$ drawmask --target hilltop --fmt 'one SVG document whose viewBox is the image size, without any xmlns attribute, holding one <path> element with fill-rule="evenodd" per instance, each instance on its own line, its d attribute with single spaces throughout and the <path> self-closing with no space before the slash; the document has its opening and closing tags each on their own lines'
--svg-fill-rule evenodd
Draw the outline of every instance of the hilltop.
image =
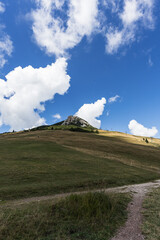
<svg viewBox="0 0 160 240">
<path fill-rule="evenodd" d="M 85 120 L 79 117 L 75 116 L 70 116 L 65 120 L 51 125 L 47 125 L 39 126 L 35 128 L 30 129 L 30 131 L 45 130 L 66 130 L 82 132 L 97 132 L 98 130 L 92 126 Z"/>
<path fill-rule="evenodd" d="M 53 125 L 63 125 L 61 126 L 66 125 L 64 126 L 73 125 L 79 127 L 89 127 L 93 128 L 93 126 L 92 126 L 85 120 L 79 117 L 75 116 L 70 115 L 72 116 L 70 116 L 65 120 L 56 124 Z"/>
</svg>

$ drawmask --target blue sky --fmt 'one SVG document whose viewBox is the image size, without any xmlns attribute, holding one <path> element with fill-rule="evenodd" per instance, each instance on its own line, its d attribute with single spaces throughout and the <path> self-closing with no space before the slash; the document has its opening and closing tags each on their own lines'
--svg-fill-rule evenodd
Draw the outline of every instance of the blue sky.
<svg viewBox="0 0 160 240">
<path fill-rule="evenodd" d="M 51 124 L 57 121 L 65 119 L 68 115 L 77 115 L 87 120 L 93 125 L 104 129 L 128 132 L 136 135 L 153 136 L 159 137 L 160 126 L 159 122 L 160 116 L 159 106 L 160 98 L 160 26 L 158 1 L 154 0 L 80 0 L 20 0 L 12 1 L 0 1 L 0 32 L 1 36 L 0 41 L 0 114 L 1 132 L 24 129 L 43 124 Z"/>
</svg>

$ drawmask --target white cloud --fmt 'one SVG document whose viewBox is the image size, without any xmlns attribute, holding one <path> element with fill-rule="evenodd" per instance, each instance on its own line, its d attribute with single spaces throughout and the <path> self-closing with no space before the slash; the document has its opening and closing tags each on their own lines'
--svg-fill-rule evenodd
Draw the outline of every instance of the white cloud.
<svg viewBox="0 0 160 240">
<path fill-rule="evenodd" d="M 149 66 L 152 67 L 154 64 L 151 58 L 151 56 L 149 56 L 148 61 Z"/>
<path fill-rule="evenodd" d="M 90 37 L 94 33 L 102 33 L 105 37 L 107 42 L 106 45 L 106 52 L 110 54 L 116 53 L 121 46 L 128 45 L 137 39 L 137 32 L 139 33 L 142 28 L 146 28 L 153 29 L 154 25 L 153 9 L 155 0 L 86 0 L 67 0 L 69 1 L 61 0 L 35 0 L 37 7 L 36 9 L 32 11 L 31 16 L 33 22 L 32 27 L 34 39 L 40 48 L 46 51 L 47 54 L 54 54 L 57 56 L 67 56 L 68 50 L 73 48 L 80 43 L 83 37 Z M 114 19 L 114 17 L 118 18 L 118 22 L 117 26 L 110 21 L 110 19 Z M 106 9 L 110 11 L 112 18 L 107 18 Z"/>
<path fill-rule="evenodd" d="M 67 91 L 70 86 L 70 77 L 66 74 L 66 70 L 67 66 L 66 59 L 60 57 L 55 63 L 48 66 L 44 68 L 39 68 L 35 69 L 31 66 L 25 67 L 26 68 L 17 67 L 6 76 L 6 81 L 0 79 L 0 120 L 1 124 L 9 125 L 11 129 L 9 130 L 18 130 L 25 129 L 40 125 L 45 123 L 45 119 L 41 118 L 39 114 L 45 110 L 44 103 L 45 101 L 53 99 L 55 94 L 63 95 Z"/>
<path fill-rule="evenodd" d="M 121 21 L 122 19 L 123 24 L 129 26 L 137 22 L 137 21 L 141 21 L 144 26 L 148 28 L 148 27 L 151 28 L 154 26 L 153 11 L 154 4 L 154 0 L 125 0 L 124 3 L 124 9 L 122 13 L 120 15 Z"/>
<path fill-rule="evenodd" d="M 11 56 L 13 49 L 13 44 L 8 35 L 4 33 L 2 33 L 2 37 L 0 37 L 0 68 L 1 68 L 5 65 L 6 61 L 7 63 L 6 56 Z"/>
<path fill-rule="evenodd" d="M 98 0 L 77 0 L 79 1 L 71 0 L 67 1 L 68 11 L 63 9 L 63 5 L 67 2 L 63 0 L 36 0 L 37 5 L 37 9 L 32 11 L 31 15 L 33 22 L 32 28 L 34 37 L 37 43 L 41 48 L 45 50 L 47 54 L 54 54 L 57 56 L 62 56 L 66 55 L 67 50 L 72 48 L 76 46 L 82 39 L 85 36 L 89 37 L 98 28 L 99 24 L 97 17 L 98 17 Z M 57 18 L 57 11 L 61 12 L 62 19 L 59 14 Z M 66 22 L 64 19 L 67 18 Z"/>
<path fill-rule="evenodd" d="M 4 3 L 0 2 L 0 13 L 4 13 L 5 11 L 5 7 Z"/>
<path fill-rule="evenodd" d="M 98 100 L 94 103 L 88 104 L 84 104 L 78 111 L 75 115 L 87 121 L 88 121 L 88 123 L 97 128 L 100 128 L 101 124 L 101 121 L 96 118 L 100 117 L 103 113 L 106 102 L 106 100 L 105 98 L 101 98 L 103 99 Z"/>
<path fill-rule="evenodd" d="M 54 118 L 58 120 L 62 119 L 61 118 L 61 115 L 57 113 L 58 114 L 53 115 L 53 119 Z"/>
<path fill-rule="evenodd" d="M 7 35 L 4 31 L 5 25 L 4 25 L 0 23 L 0 68 L 1 68 L 5 65 L 7 61 L 6 58 L 7 56 L 11 56 L 13 49 L 13 44 L 11 40 L 9 35 Z M 1 1 L 0 3 L 0 14 L 4 13 L 5 11 L 5 6 Z"/>
<path fill-rule="evenodd" d="M 108 102 L 111 103 L 116 102 L 120 97 L 121 96 L 117 95 L 116 96 L 109 98 Z"/>
<path fill-rule="evenodd" d="M 121 46 L 129 44 L 135 40 L 135 35 L 134 26 L 131 27 L 133 28 L 127 29 L 129 28 L 125 28 L 120 31 L 111 27 L 107 34 L 106 33 L 107 42 L 106 49 L 107 53 L 112 54 L 116 53 Z"/>
<path fill-rule="evenodd" d="M 110 54 L 116 53 L 121 46 L 127 45 L 131 43 L 136 39 L 136 35 L 137 31 L 140 27 L 143 27 L 153 29 L 154 25 L 153 11 L 154 5 L 154 0 L 124 0 L 124 7 L 122 12 L 118 13 L 119 19 L 120 19 L 122 24 L 122 28 L 113 26 L 108 29 L 106 36 L 107 42 L 106 47 L 106 51 Z"/>
<path fill-rule="evenodd" d="M 123 34 L 122 30 L 121 32 L 112 28 L 111 27 L 109 31 L 106 35 L 107 40 L 106 51 L 111 54 L 117 51 L 120 45 L 122 44 L 123 40 Z"/>
<path fill-rule="evenodd" d="M 139 20 L 143 15 L 142 8 L 141 10 L 140 4 L 141 4 L 139 0 L 138 1 L 136 0 L 126 0 L 124 6 L 124 10 L 120 15 L 120 17 L 124 25 L 129 25 Z"/>
<path fill-rule="evenodd" d="M 149 137 L 154 137 L 158 132 L 157 128 L 155 127 L 150 128 L 150 129 L 145 127 L 141 124 L 139 124 L 136 120 L 132 120 L 132 122 L 131 120 L 128 126 L 130 130 L 130 132 L 134 135 Z"/>
</svg>

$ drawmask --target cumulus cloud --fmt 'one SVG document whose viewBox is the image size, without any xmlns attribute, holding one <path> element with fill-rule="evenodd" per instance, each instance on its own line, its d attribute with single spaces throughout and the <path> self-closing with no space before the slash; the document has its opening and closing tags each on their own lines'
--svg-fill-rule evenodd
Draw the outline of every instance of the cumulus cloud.
<svg viewBox="0 0 160 240">
<path fill-rule="evenodd" d="M 136 121 L 137 120 L 134 120 L 130 121 L 130 122 L 128 126 L 130 130 L 130 132 L 134 135 L 149 137 L 154 137 L 158 132 L 157 128 L 155 127 L 150 128 L 150 129 L 145 127 L 141 124 Z"/>
<path fill-rule="evenodd" d="M 101 124 L 101 121 L 96 118 L 100 117 L 103 113 L 106 102 L 106 100 L 105 98 L 101 98 L 103 99 L 98 100 L 94 103 L 88 104 L 84 104 L 78 111 L 75 115 L 87 121 L 88 121 L 88 123 L 97 128 L 100 128 Z"/>
<path fill-rule="evenodd" d="M 61 115 L 57 113 L 58 114 L 53 115 L 53 118 L 57 119 L 55 120 L 60 120 L 61 119 Z"/>
<path fill-rule="evenodd" d="M 53 99 L 55 94 L 63 95 L 67 91 L 70 86 L 70 77 L 66 73 L 67 66 L 66 59 L 60 58 L 54 63 L 43 68 L 39 68 L 35 69 L 31 66 L 23 68 L 21 67 L 17 67 L 6 76 L 6 81 L 1 79 L 0 80 L 0 121 L 1 125 L 5 124 L 10 126 L 10 130 L 17 130 L 26 129 L 43 124 L 45 124 L 45 119 L 40 116 L 40 113 L 45 110 L 44 102 Z"/>
<path fill-rule="evenodd" d="M 43 49 L 45 50 L 47 54 L 54 54 L 57 56 L 63 56 L 66 54 L 67 50 L 72 48 L 76 46 L 81 40 L 85 36 L 89 37 L 97 29 L 99 25 L 98 18 L 98 0 L 77 0 L 79 1 L 71 0 L 66 1 L 62 0 L 36 0 L 37 8 L 31 12 L 31 17 L 33 21 L 32 30 L 33 30 L 33 34 L 37 44 Z M 68 11 L 63 8 L 67 3 Z"/>
<path fill-rule="evenodd" d="M 108 29 L 106 36 L 107 41 L 106 48 L 107 53 L 112 54 L 117 52 L 120 47 L 131 43 L 136 39 L 136 33 L 139 28 L 142 27 L 153 29 L 154 25 L 153 11 L 154 5 L 154 0 L 124 0 L 124 4 L 123 11 L 119 13 L 119 10 L 118 13 L 119 19 L 122 24 L 122 28 L 118 27 L 112 26 Z"/>
<path fill-rule="evenodd" d="M 117 95 L 116 96 L 109 98 L 108 102 L 111 103 L 113 103 L 117 101 L 120 97 L 121 96 Z"/>
</svg>

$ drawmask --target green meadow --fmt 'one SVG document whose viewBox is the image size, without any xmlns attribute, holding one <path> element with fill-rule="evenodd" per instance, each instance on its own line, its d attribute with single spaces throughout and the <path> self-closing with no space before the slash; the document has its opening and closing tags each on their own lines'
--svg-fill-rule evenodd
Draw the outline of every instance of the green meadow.
<svg viewBox="0 0 160 240">
<path fill-rule="evenodd" d="M 160 178 L 160 149 L 159 145 L 149 144 L 142 142 L 136 141 L 133 136 L 133 140 L 126 136 L 125 138 L 118 133 L 117 134 L 105 133 L 106 135 L 99 134 L 60 130 L 43 130 L 39 131 L 34 131 L 17 133 L 5 134 L 0 135 L 0 201 L 47 195 L 51 195 L 56 193 L 80 191 L 82 190 L 106 188 L 128 184 L 140 183 L 154 180 Z"/>
<path fill-rule="evenodd" d="M 0 239 L 5 240 L 109 240 L 115 235 L 117 230 L 125 223 L 127 216 L 127 206 L 131 199 L 131 195 L 118 193 L 110 194 L 103 193 L 103 190 L 98 193 L 90 192 L 90 190 L 107 188 L 151 181 L 160 178 L 160 141 L 157 139 L 146 139 L 117 132 L 99 131 L 95 129 L 83 129 L 74 126 L 47 128 L 43 126 L 39 129 L 15 133 L 6 133 L 0 135 Z M 40 201 L 30 201 L 26 199 L 41 196 L 48 196 L 66 192 L 74 193 L 67 196 L 62 194 L 60 198 L 60 196 L 51 200 L 49 197 Z M 146 215 L 146 221 L 143 228 L 145 232 L 149 223 L 150 215 Z M 88 193 L 79 194 L 73 194 L 77 192 L 88 189 Z M 157 221 L 156 214 L 153 221 Z"/>
</svg>

